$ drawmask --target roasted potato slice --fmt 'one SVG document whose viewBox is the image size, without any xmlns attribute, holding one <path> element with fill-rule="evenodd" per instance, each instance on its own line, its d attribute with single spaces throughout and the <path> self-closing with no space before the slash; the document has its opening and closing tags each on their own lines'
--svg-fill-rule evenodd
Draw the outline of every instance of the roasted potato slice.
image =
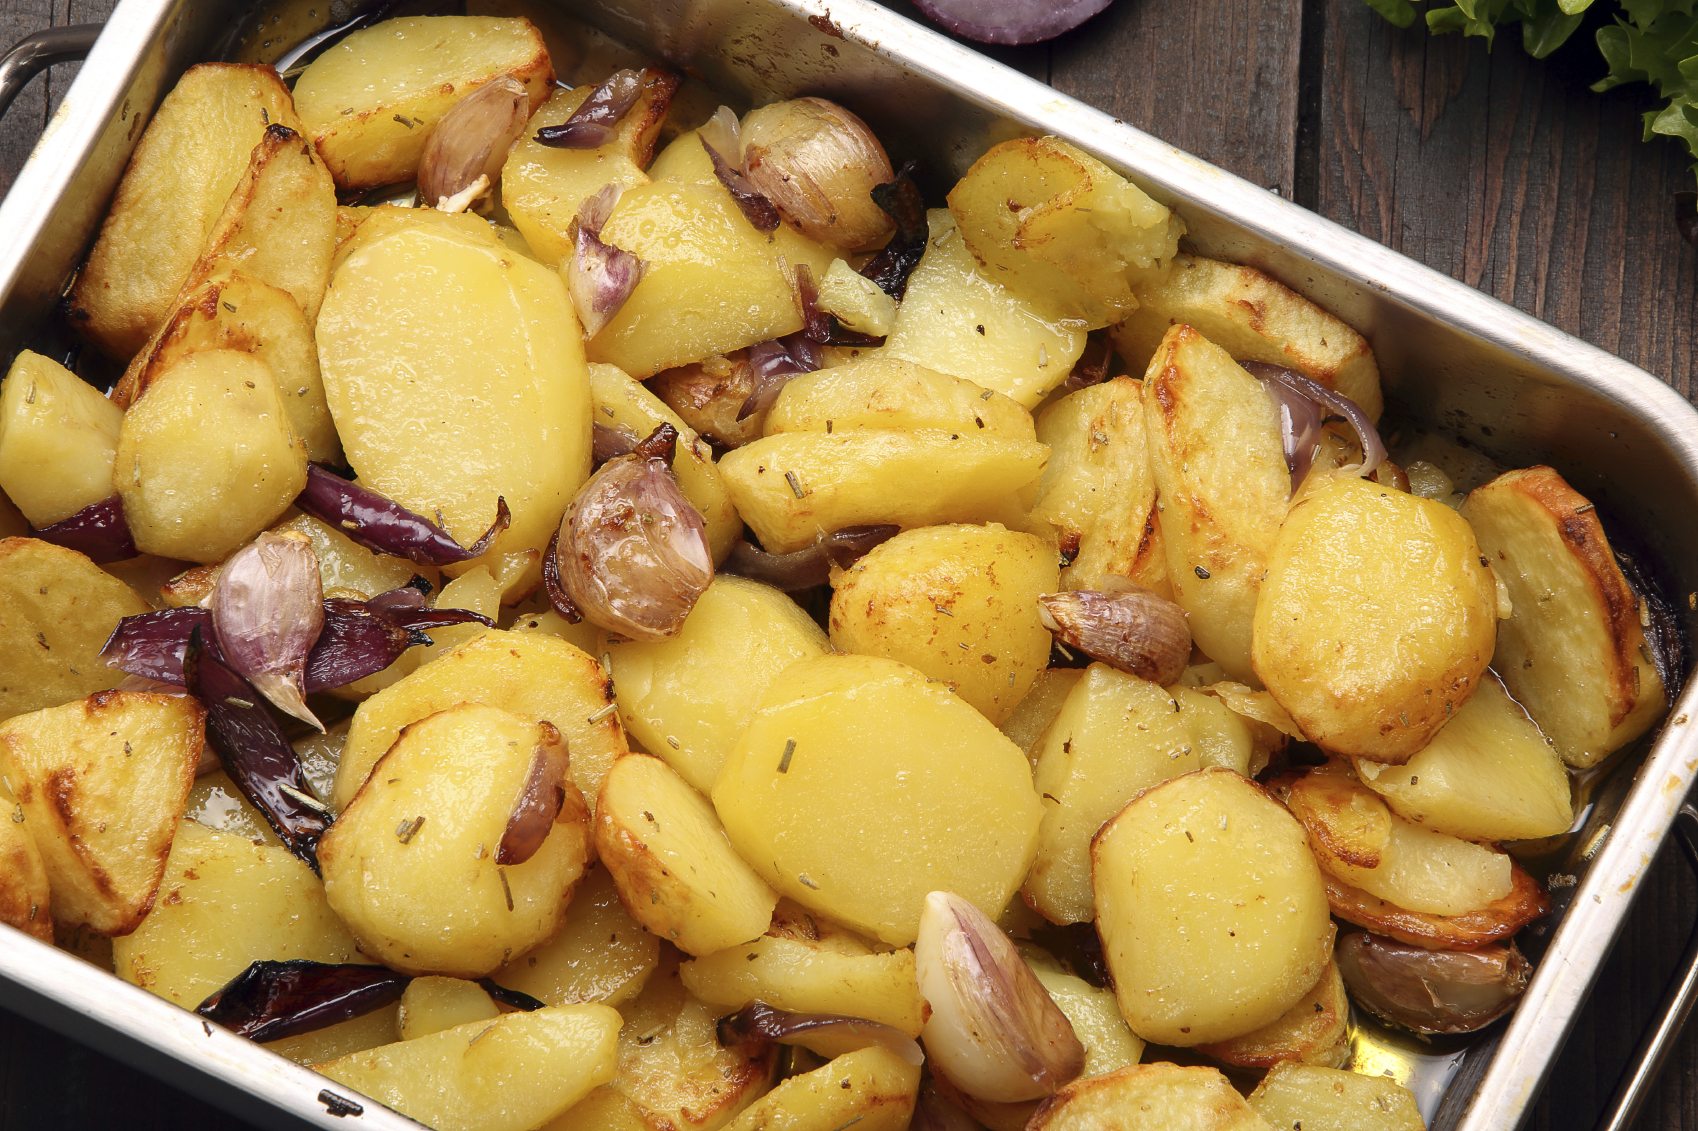
<svg viewBox="0 0 1698 1131">
<path fill-rule="evenodd" d="M 1132 1033 L 1121 1014 L 1112 990 L 1095 987 L 1081 978 L 1067 973 L 1047 953 L 1030 948 L 1022 948 L 1023 955 L 1054 1002 L 1063 1012 L 1087 1052 L 1082 1078 L 1103 1075 L 1138 1063 L 1144 1052 L 1144 1042 Z"/>
<path fill-rule="evenodd" d="M 1220 348 L 1189 327 L 1179 326 L 1168 331 L 1148 368 L 1144 401 L 1151 467 L 1160 497 L 1160 524 L 1173 598 L 1188 614 L 1194 642 L 1236 681 L 1254 679 L 1251 658 L 1252 624 L 1262 577 L 1288 507 L 1291 480 L 1283 457 L 1275 404 L 1257 381 Z"/>
<path fill-rule="evenodd" d="M 400 1038 L 398 1023 L 398 1006 L 393 1004 L 358 1017 L 321 1029 L 266 1043 L 267 1050 L 307 1067 L 396 1042 Z"/>
<path fill-rule="evenodd" d="M 650 183 L 645 172 L 679 80 L 677 75 L 651 66 L 642 72 L 642 88 L 637 101 L 620 121 L 614 139 L 593 149 L 566 149 L 544 146 L 535 139 L 539 130 L 564 123 L 595 90 L 593 84 L 553 91 L 537 109 L 501 169 L 501 200 L 513 222 L 542 261 L 562 269 L 573 255 L 576 216 L 583 202 L 611 183 L 623 189 Z"/>
<path fill-rule="evenodd" d="M 1180 777 L 1144 792 L 1098 832 L 1090 848 L 1098 928 L 1122 1013 L 1135 1033 L 1147 1040 L 1186 1047 L 1227 1041 L 1273 1023 L 1313 987 L 1330 959 L 1334 929 L 1329 917 L 1322 873 L 1308 851 L 1303 826 L 1263 790 L 1230 770 L 1208 769 Z"/>
<path fill-rule="evenodd" d="M 993 526 L 949 525 L 907 531 L 875 547 L 847 569 L 834 572 L 830 621 L 831 645 L 837 651 L 896 659 L 945 684 L 994 724 L 1003 723 L 1045 669 L 1053 638 L 1038 616 L 1038 597 L 1058 587 L 1058 569 L 1049 546 L 1038 537 Z"/>
<path fill-rule="evenodd" d="M 840 949 L 769 933 L 760 939 L 685 963 L 679 970 L 685 986 L 698 998 L 729 1013 L 757 1001 L 792 1012 L 836 1014 L 887 1024 L 917 1039 L 929 1008 L 918 993 L 913 952 L 904 948 L 881 953 L 843 954 Z"/>
<path fill-rule="evenodd" d="M 1038 425 L 1038 439 L 1052 449 L 1031 517 L 1034 531 L 1041 525 L 1053 531 L 1066 564 L 1061 574 L 1061 585 L 1068 590 L 1099 590 L 1110 577 L 1127 579 L 1165 597 L 1173 592 L 1167 578 L 1168 564 L 1157 507 L 1157 487 L 1151 464 L 1144 408 L 1144 385 L 1131 377 L 1122 377 L 1070 394 L 1046 408 Z"/>
<path fill-rule="evenodd" d="M 592 855 L 588 808 L 569 779 L 558 779 L 563 801 L 527 857 L 507 863 L 511 826 L 532 790 L 546 787 L 548 767 L 566 759 L 564 740 L 552 725 L 528 721 L 494 707 L 465 703 L 407 726 L 317 846 L 327 900 L 360 940 L 362 951 L 405 973 L 480 978 L 557 934 L 573 890 Z"/>
<path fill-rule="evenodd" d="M 123 362 L 134 356 L 168 315 L 231 196 L 249 168 L 251 154 L 272 124 L 300 130 L 290 93 L 271 66 L 207 63 L 191 67 L 171 90 L 153 116 L 127 168 L 94 247 L 70 294 L 70 317 L 81 333 L 108 355 Z"/>
<path fill-rule="evenodd" d="M 1502 624 L 1494 663 L 1512 696 L 1523 705 L 1566 763 L 1577 768 L 1587 768 L 1648 730 L 1662 714 L 1668 696 L 1649 654 L 1642 625 L 1642 598 L 1632 591 L 1616 562 L 1594 507 L 1548 466 L 1508 472 L 1470 493 L 1463 512 L 1475 530 L 1482 550 L 1507 589 L 1515 612 Z"/>
<path fill-rule="evenodd" d="M 765 435 L 789 432 L 831 432 L 865 429 L 896 431 L 939 430 L 1031 440 L 1036 438 L 1032 415 L 1013 399 L 965 379 L 944 374 L 896 357 L 874 354 L 789 380 L 766 417 Z"/>
<path fill-rule="evenodd" d="M 399 1040 L 412 1040 L 461 1025 L 493 1020 L 501 1015 L 501 1010 L 487 992 L 475 982 L 443 976 L 423 976 L 414 978 L 401 995 L 397 1020 Z"/>
<path fill-rule="evenodd" d="M 11 819 L 0 822 L 0 922 L 50 944 L 54 942 L 55 934 L 51 911 L 51 895 L 47 871 L 41 853 L 27 824 L 27 817 L 0 772 L 0 810 Z"/>
<path fill-rule="evenodd" d="M 365 599 L 406 586 L 416 576 L 423 576 L 433 587 L 441 581 L 436 569 L 391 556 L 377 554 L 355 543 L 342 531 L 312 516 L 299 512 L 286 512 L 285 519 L 272 528 L 274 533 L 303 535 L 310 539 L 320 568 L 322 590 L 327 594 L 337 590 Z"/>
<path fill-rule="evenodd" d="M 177 828 L 156 905 L 135 931 L 112 942 L 117 975 L 187 1009 L 193 1009 L 255 961 L 301 959 L 330 963 L 359 961 L 355 939 L 325 900 L 321 884 L 308 866 L 281 847 L 258 845 L 244 835 L 210 830 L 193 821 L 183 821 Z"/>
<path fill-rule="evenodd" d="M 1187 325 L 1228 351 L 1236 359 L 1261 361 L 1288 367 L 1350 398 L 1377 422 L 1383 406 L 1377 363 L 1365 340 L 1342 321 L 1257 269 L 1184 254 L 1173 258 L 1167 272 L 1139 277 L 1134 288 L 1139 308 L 1110 332 L 1117 351 L 1135 373 L 1145 367 L 1171 326 Z"/>
<path fill-rule="evenodd" d="M 553 1006 L 595 1001 L 617 1006 L 641 992 L 659 959 L 659 940 L 628 915 L 622 906 L 609 869 L 599 866 L 590 869 L 574 894 L 562 933 L 525 956 L 516 958 L 492 976 L 499 985 L 535 996 Z"/>
<path fill-rule="evenodd" d="M 1324 874 L 1327 897 L 1333 916 L 1413 946 L 1431 949 L 1469 949 L 1510 938 L 1529 923 L 1546 915 L 1551 910 L 1551 897 L 1544 885 L 1511 859 L 1511 891 L 1483 909 L 1449 917 L 1412 911 L 1377 897 L 1329 874 Z"/>
<path fill-rule="evenodd" d="M 1350 1001 L 1338 966 L 1330 960 L 1316 985 L 1278 1019 L 1264 1027 L 1228 1041 L 1198 1047 L 1198 1051 L 1230 1065 L 1252 1068 L 1268 1067 L 1289 1061 L 1331 1068 L 1340 1068 L 1350 1059 Z"/>
<path fill-rule="evenodd" d="M 358 1053 L 316 1067 L 323 1075 L 441 1131 L 528 1131 L 559 1115 L 614 1075 L 621 1016 L 606 1005 L 584 1004 L 508 1014 L 491 1021 L 478 1021 Z"/>
<path fill-rule="evenodd" d="M 614 763 L 601 790 L 595 818 L 595 844 L 600 859 L 613 878 L 627 912 L 654 935 L 670 940 L 689 955 L 709 954 L 760 936 L 769 922 L 778 897 L 735 852 L 710 804 L 659 758 L 630 753 Z"/>
<path fill-rule="evenodd" d="M 1047 459 L 1048 448 L 1034 441 L 931 430 L 908 432 L 784 433 L 755 441 L 725 455 L 718 465 L 736 508 L 769 552 L 786 553 L 808 546 L 818 535 L 851 526 L 888 523 L 908 529 L 953 522 L 999 522 L 1016 527 L 1024 525 L 1025 510 Z"/>
<path fill-rule="evenodd" d="M 1071 668 L 1048 668 L 998 729 L 1024 751 L 1035 766 L 1040 741 L 1061 710 L 1074 687 L 1084 674 L 1085 669 Z"/>
<path fill-rule="evenodd" d="M 0 488 L 38 529 L 59 521 L 112 495 L 112 473 L 122 416 L 121 409 L 64 367 L 37 353 L 21 351 L 0 387 Z"/>
<path fill-rule="evenodd" d="M 1106 1075 L 1083 1078 L 1064 1087 L 1041 1105 L 1028 1125 L 1029 1131 L 1211 1131 L 1272 1131 L 1268 1124 L 1251 1108 L 1218 1070 L 1206 1067 L 1182 1067 L 1162 1062 L 1132 1066 Z"/>
<path fill-rule="evenodd" d="M 1114 323 L 1139 306 L 1128 285 L 1128 271 L 1141 271 L 1173 257 L 1184 226 L 1177 216 L 1092 156 L 1059 138 L 1019 138 L 996 145 L 980 157 L 950 192 L 948 202 L 966 245 L 986 275 L 1035 305 L 1048 306 L 1095 329 Z"/>
<path fill-rule="evenodd" d="M 950 212 L 939 209 L 928 212 L 930 243 L 908 282 L 906 294 L 880 355 L 905 359 L 936 371 L 951 374 L 1004 394 L 1030 410 L 1067 377 L 1084 348 L 1086 334 L 1081 322 L 1063 316 L 1000 285 L 981 273 Z"/>
<path fill-rule="evenodd" d="M 6 658 L 0 681 L 0 721 L 45 707 L 56 706 L 117 684 L 124 674 L 105 666 L 98 656 L 120 618 L 149 611 L 149 606 L 133 589 L 76 552 L 29 537 L 0 539 L 0 655 Z"/>
<path fill-rule="evenodd" d="M 1252 659 L 1258 676 L 1311 740 L 1327 750 L 1398 765 L 1420 751 L 1476 690 L 1493 655 L 1498 613 L 1496 585 L 1468 523 L 1448 506 L 1343 474 L 1310 481 L 1292 509 L 1269 556 L 1255 611 Z"/>
<path fill-rule="evenodd" d="M 1301 1126 L 1310 1131 L 1426 1131 L 1412 1093 L 1392 1079 L 1314 1065 L 1287 1062 L 1274 1067 L 1247 1099 L 1250 1104 L 1274 1129 Z"/>
<path fill-rule="evenodd" d="M 395 17 L 352 33 L 309 64 L 295 85 L 296 105 L 307 134 L 340 188 L 378 186 L 412 180 L 432 128 L 453 106 L 496 76 L 509 75 L 526 86 L 533 114 L 546 98 L 555 75 L 540 33 L 525 19 L 475 16 Z"/>
<path fill-rule="evenodd" d="M 111 394 L 114 405 L 127 409 L 160 377 L 187 355 L 208 350 L 229 349 L 253 354 L 268 365 L 277 384 L 291 433 L 305 444 L 309 460 L 339 466 L 343 454 L 326 399 L 311 324 L 294 298 L 287 292 L 234 268 L 190 289 L 147 347 L 137 355 Z"/>
<path fill-rule="evenodd" d="M 837 1131 L 850 1123 L 870 1131 L 904 1131 L 909 1126 L 920 1082 L 920 1068 L 881 1047 L 873 1046 L 835 1057 L 822 1067 L 786 1079 L 731 1122 L 729 1131 L 760 1131 L 780 1126 L 795 1131 Z"/>
</svg>

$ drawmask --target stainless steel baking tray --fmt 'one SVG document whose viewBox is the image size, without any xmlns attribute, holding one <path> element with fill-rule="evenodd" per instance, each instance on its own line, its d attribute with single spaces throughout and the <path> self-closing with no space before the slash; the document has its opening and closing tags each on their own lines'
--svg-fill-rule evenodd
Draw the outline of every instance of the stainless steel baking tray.
<svg viewBox="0 0 1698 1131">
<path fill-rule="evenodd" d="M 1335 312 L 1369 337 L 1399 419 L 1465 441 L 1511 463 L 1550 462 L 1632 534 L 1691 632 L 1698 579 L 1698 414 L 1673 390 L 1636 368 L 864 0 L 521 0 L 472 0 L 472 10 L 532 15 L 558 45 L 564 75 L 623 45 L 687 69 L 742 107 L 807 93 L 835 97 L 861 112 L 897 158 L 917 158 L 929 189 L 943 189 L 990 145 L 1008 137 L 1044 133 L 1062 136 L 1096 154 L 1183 215 L 1195 252 L 1255 265 Z M 348 12 L 342 0 L 287 0 L 259 9 L 250 0 L 123 0 L 0 210 L 0 346 L 8 357 L 43 323 L 94 233 L 129 154 L 158 101 L 189 63 L 214 57 L 272 60 Z M 1559 924 L 1528 944 L 1541 960 L 1526 997 L 1506 1027 L 1464 1049 L 1412 1057 L 1365 1034 L 1360 1052 L 1404 1072 L 1410 1065 L 1434 1126 L 1462 1131 L 1502 1131 L 1522 1125 L 1698 769 L 1698 689 L 1687 690 L 1654 741 L 1640 745 L 1592 792 L 1581 828 L 1545 853 L 1546 868 L 1579 874 L 1579 885 L 1559 891 Z M 0 927 L 0 1002 L 268 1127 L 417 1127 L 404 1119 L 72 957 Z"/>
</svg>

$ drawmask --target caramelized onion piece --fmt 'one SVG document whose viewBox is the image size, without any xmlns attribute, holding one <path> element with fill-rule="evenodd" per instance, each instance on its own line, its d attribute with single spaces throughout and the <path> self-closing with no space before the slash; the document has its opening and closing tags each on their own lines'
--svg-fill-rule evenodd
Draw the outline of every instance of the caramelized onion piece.
<svg viewBox="0 0 1698 1131">
<path fill-rule="evenodd" d="M 229 558 L 219 572 L 210 600 L 212 625 L 223 661 L 281 710 L 323 731 L 324 727 L 305 704 L 303 682 L 308 657 L 325 622 L 319 564 L 310 540 L 264 532 Z"/>
<path fill-rule="evenodd" d="M 862 266 L 859 273 L 874 282 L 891 297 L 899 300 L 904 296 L 909 276 L 920 261 L 930 236 L 923 199 L 912 177 L 915 162 L 909 160 L 897 173 L 892 182 L 871 189 L 872 200 L 895 222 L 895 236 Z"/>
<path fill-rule="evenodd" d="M 485 977 L 476 980 L 476 984 L 486 991 L 498 1005 L 518 1011 L 530 1012 L 547 1007 L 547 1003 L 526 993 L 498 985 L 493 979 Z"/>
<path fill-rule="evenodd" d="M 414 644 L 429 643 L 429 638 L 397 622 L 392 613 L 401 610 L 374 607 L 373 603 L 343 598 L 332 598 L 323 603 L 324 626 L 306 661 L 303 683 L 307 693 L 343 686 L 384 670 Z"/>
<path fill-rule="evenodd" d="M 761 438 L 765 417 L 758 413 L 740 419 L 739 412 L 754 390 L 755 381 L 745 348 L 731 353 L 663 371 L 646 382 L 649 388 L 676 412 L 693 429 L 718 447 L 732 449 Z"/>
<path fill-rule="evenodd" d="M 899 525 L 881 524 L 845 528 L 820 537 L 810 547 L 786 554 L 773 554 L 739 539 L 719 568 L 720 572 L 741 576 L 793 592 L 824 584 L 828 581 L 831 567 L 846 568 L 875 547 L 900 532 Z"/>
<path fill-rule="evenodd" d="M 315 799 L 298 756 L 256 691 L 232 669 L 217 660 L 202 643 L 201 631 L 197 626 L 190 638 L 183 663 L 186 688 L 207 709 L 206 740 L 217 752 L 225 770 L 248 800 L 260 810 L 285 846 L 319 874 L 315 847 L 330 824 L 328 810 Z"/>
<path fill-rule="evenodd" d="M 755 1001 L 737 1013 L 721 1018 L 716 1025 L 716 1036 L 722 1047 L 731 1048 L 753 1039 L 803 1046 L 828 1059 L 871 1046 L 881 1047 L 895 1054 L 914 1067 L 922 1065 L 924 1057 L 918 1044 L 899 1030 L 887 1024 L 840 1015 L 789 1012 Z"/>
<path fill-rule="evenodd" d="M 1084 1070 L 1085 1052 L 1071 1025 L 1005 934 L 973 904 L 948 892 L 929 893 L 920 921 L 914 954 L 920 991 L 933 1010 L 921 1033 L 933 1069 L 966 1094 L 995 1103 L 1018 1103 L 1050 1095 Z"/>
<path fill-rule="evenodd" d="M 510 74 L 498 75 L 455 105 L 432 128 L 418 166 L 417 187 L 422 204 L 450 211 L 448 200 L 459 198 L 482 177 L 485 189 L 496 180 L 510 148 L 523 133 L 530 115 L 529 95 L 524 85 Z"/>
<path fill-rule="evenodd" d="M 377 553 L 405 558 L 421 565 L 442 566 L 470 560 L 483 554 L 510 522 L 510 513 L 504 498 L 498 498 L 496 522 L 471 546 L 463 547 L 437 525 L 377 493 L 348 482 L 316 464 L 309 464 L 307 486 L 294 502 L 297 507 L 332 526 L 358 544 Z"/>
<path fill-rule="evenodd" d="M 182 686 L 184 682 L 183 661 L 190 637 L 198 627 L 206 639 L 211 640 L 211 613 L 206 609 L 189 607 L 153 611 L 122 618 L 103 647 L 100 657 L 107 665 L 136 677 Z"/>
<path fill-rule="evenodd" d="M 1626 581 L 1640 602 L 1640 620 L 1651 656 L 1664 688 L 1667 701 L 1672 702 L 1678 697 L 1686 674 L 1685 655 L 1678 618 L 1652 575 L 1641 567 L 1634 556 L 1616 546 L 1612 546 L 1613 555 Z"/>
<path fill-rule="evenodd" d="M 121 497 L 115 495 L 91 505 L 57 522 L 33 531 L 33 537 L 82 553 L 97 565 L 131 559 L 139 554 L 123 512 Z"/>
<path fill-rule="evenodd" d="M 873 187 L 892 181 L 894 174 L 884 148 L 861 119 L 843 107 L 826 99 L 810 97 L 770 104 L 751 111 L 742 124 L 742 166 L 748 182 L 774 204 L 780 214 L 810 239 L 848 249 L 866 247 L 891 231 L 891 219 L 869 197 Z"/>
<path fill-rule="evenodd" d="M 1179 678 L 1190 660 L 1191 640 L 1186 613 L 1176 604 L 1129 582 L 1113 592 L 1069 591 L 1039 596 L 1039 614 L 1043 624 L 1065 644 L 1118 669 L 1164 686 Z"/>
<path fill-rule="evenodd" d="M 572 149 L 591 149 L 600 147 L 613 139 L 617 132 L 618 124 L 635 104 L 642 91 L 642 72 L 632 69 L 621 69 L 597 86 L 579 107 L 560 125 L 544 127 L 535 135 L 536 141 L 547 147 Z"/>
<path fill-rule="evenodd" d="M 1340 940 L 1335 954 L 1339 969 L 1355 1003 L 1384 1019 L 1422 1034 L 1453 1034 L 1471 1032 L 1486 1026 L 1511 1009 L 1527 986 L 1531 966 L 1512 943 L 1488 945 L 1472 951 L 1429 950 L 1367 933 L 1351 933 Z"/>
<path fill-rule="evenodd" d="M 614 318 L 640 282 L 646 266 L 641 257 L 600 240 L 600 230 L 610 216 L 623 190 L 611 182 L 585 201 L 578 214 L 574 250 L 567 272 L 568 292 L 583 324 L 585 338 L 592 338 Z"/>
<path fill-rule="evenodd" d="M 1106 330 L 1099 329 L 1088 332 L 1084 350 L 1063 384 L 1065 389 L 1070 392 L 1099 384 L 1107 378 L 1112 356 L 1112 349 Z"/>
<path fill-rule="evenodd" d="M 670 424 L 662 424 L 630 454 L 608 462 L 593 475 L 568 506 L 551 558 L 570 603 L 601 627 L 634 639 L 657 640 L 675 636 L 714 573 L 702 517 L 681 493 L 669 467 L 678 434 Z"/>
<path fill-rule="evenodd" d="M 499 865 L 517 865 L 526 862 L 541 848 L 562 808 L 565 798 L 563 783 L 568 769 L 568 754 L 566 742 L 557 729 L 544 720 L 539 724 L 543 734 L 533 753 L 531 766 L 498 845 L 495 858 Z"/>
<path fill-rule="evenodd" d="M 1320 420 L 1308 423 L 1309 411 L 1300 406 L 1301 399 L 1332 410 L 1345 418 L 1356 432 L 1364 454 L 1363 462 L 1354 473 L 1365 478 L 1386 459 L 1387 452 L 1377 430 L 1365 412 L 1351 399 L 1288 368 L 1259 361 L 1239 361 L 1241 366 L 1264 384 L 1280 408 L 1283 443 L 1287 444 L 1286 459 L 1293 478 L 1293 491 L 1300 483 L 1299 466 L 1306 475 L 1319 436 Z"/>
<path fill-rule="evenodd" d="M 792 376 L 819 370 L 824 359 L 816 342 L 804 331 L 748 347 L 747 356 L 753 380 L 753 390 L 737 413 L 740 421 L 769 409 Z"/>
<path fill-rule="evenodd" d="M 275 1041 L 356 1018 L 398 1001 L 413 977 L 380 966 L 348 963 L 327 964 L 303 960 L 256 961 L 197 1007 L 195 1013 L 257 1042 Z"/>
<path fill-rule="evenodd" d="M 742 173 L 733 168 L 705 136 L 697 135 L 711 161 L 716 177 L 727 190 L 747 220 L 759 232 L 770 232 L 778 228 L 779 214 L 773 203 L 752 186 Z"/>
<path fill-rule="evenodd" d="M 560 576 L 560 562 L 559 553 L 560 531 L 556 530 L 542 559 L 542 575 L 545 592 L 553 609 L 571 624 L 581 623 L 583 616 L 568 592 Z"/>
<path fill-rule="evenodd" d="M 593 450 L 593 463 L 599 465 L 619 456 L 627 454 L 635 449 L 641 438 L 626 425 L 616 424 L 611 426 L 603 425 L 598 421 L 593 424 L 592 432 Z"/>
</svg>

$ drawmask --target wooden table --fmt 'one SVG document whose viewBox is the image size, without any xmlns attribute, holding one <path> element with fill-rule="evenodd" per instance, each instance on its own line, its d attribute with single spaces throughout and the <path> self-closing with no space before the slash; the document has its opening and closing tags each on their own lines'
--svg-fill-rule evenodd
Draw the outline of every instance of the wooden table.
<svg viewBox="0 0 1698 1131">
<path fill-rule="evenodd" d="M 1674 142 L 1641 143 L 1639 114 L 1654 103 L 1646 88 L 1624 88 L 1599 96 L 1586 89 L 1603 71 L 1591 34 L 1605 19 L 1598 13 L 1549 61 L 1530 61 L 1511 27 L 1489 54 L 1483 41 L 1392 29 L 1357 0 L 1116 0 L 1108 12 L 1052 44 L 990 52 L 1064 91 L 1625 358 L 1693 396 L 1696 255 L 1675 233 L 1671 195 L 1694 185 Z M 1529 1125 L 1542 1131 L 1589 1130 L 1653 1009 L 1698 910 L 1695 885 L 1672 847 L 1659 862 Z M 241 1126 L 215 1110 L 18 1017 L 0 1013 L 0 1128 L 195 1130 Z M 1698 1029 L 1695 1025 L 1682 1041 L 1638 1125 L 1644 1131 L 1698 1131 Z M 30 85 L 0 128 L 0 192 L 5 191 L 76 70 L 63 65 Z M 47 26 L 103 19 L 110 0 L 0 0 L 0 45 Z"/>
</svg>

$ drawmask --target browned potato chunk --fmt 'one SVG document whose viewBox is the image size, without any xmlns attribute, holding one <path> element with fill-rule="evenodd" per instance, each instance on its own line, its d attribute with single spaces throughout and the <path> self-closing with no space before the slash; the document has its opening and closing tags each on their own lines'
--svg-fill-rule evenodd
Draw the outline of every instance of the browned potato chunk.
<svg viewBox="0 0 1698 1131">
<path fill-rule="evenodd" d="M 1259 383 L 1226 352 L 1189 327 L 1179 326 L 1168 331 L 1149 366 L 1144 400 L 1151 466 L 1160 495 L 1160 525 L 1174 600 L 1188 613 L 1193 641 L 1235 681 L 1252 679 L 1251 636 L 1258 589 L 1288 505 L 1290 479 L 1282 451 L 1275 405 Z"/>
<path fill-rule="evenodd" d="M 1308 1064 L 1285 1063 L 1274 1067 L 1249 1097 L 1249 1103 L 1274 1129 L 1301 1126 L 1308 1131 L 1426 1131 L 1412 1093 L 1392 1079 Z"/>
<path fill-rule="evenodd" d="M 868 1131 L 905 1131 L 909 1126 L 920 1082 L 920 1069 L 881 1047 L 873 1046 L 835 1057 L 822 1067 L 790 1077 L 741 1114 L 730 1126 L 730 1131 L 762 1131 L 782 1126 L 795 1131 L 837 1131 L 851 1123 Z"/>
<path fill-rule="evenodd" d="M 0 810 L 12 819 L 0 822 L 0 922 L 48 943 L 54 942 L 54 927 L 51 913 L 49 880 L 42 856 L 26 823 L 23 810 L 0 773 Z"/>
<path fill-rule="evenodd" d="M 1188 325 L 1238 358 L 1286 366 L 1352 399 L 1376 422 L 1383 406 L 1376 360 L 1364 339 L 1343 322 L 1257 269 L 1194 256 L 1174 256 L 1168 272 L 1141 277 L 1134 286 L 1139 308 L 1111 331 L 1117 351 L 1135 372 L 1145 366 L 1172 325 Z"/>
<path fill-rule="evenodd" d="M 598 866 L 588 872 L 573 897 L 564 928 L 555 938 L 522 957 L 517 957 L 492 976 L 499 985 L 533 995 L 553 1006 L 595 1001 L 617 1006 L 640 993 L 659 960 L 660 942 L 625 911 L 609 870 Z"/>
<path fill-rule="evenodd" d="M 564 756 L 561 734 L 547 723 L 532 723 L 493 707 L 464 704 L 407 726 L 318 846 L 326 897 L 371 955 L 408 974 L 443 973 L 466 978 L 484 977 L 513 957 L 538 945 L 559 931 L 572 891 L 591 857 L 588 809 L 570 780 L 562 780 L 564 801 L 533 854 L 513 864 L 501 862 L 509 824 L 539 765 Z"/>
<path fill-rule="evenodd" d="M 1345 476 L 1310 483 L 1291 511 L 1270 554 L 1255 610 L 1253 660 L 1257 674 L 1310 740 L 1329 750 L 1400 764 L 1419 751 L 1476 690 L 1493 653 L 1497 621 L 1497 590 L 1467 521 L 1446 506 L 1362 479 Z"/>
<path fill-rule="evenodd" d="M 1160 1062 L 1133 1066 L 1102 1076 L 1088 1077 L 1069 1084 L 1043 1103 L 1028 1125 L 1029 1131 L 1272 1131 L 1268 1124 L 1251 1108 L 1218 1070 L 1206 1067 L 1182 1067 Z"/>
<path fill-rule="evenodd" d="M 1568 765 L 1586 768 L 1645 732 L 1663 714 L 1667 695 L 1648 652 L 1641 620 L 1641 600 L 1621 575 L 1594 507 L 1551 469 L 1543 466 L 1508 472 L 1470 494 L 1464 510 L 1515 609 L 1502 625 L 1494 662 L 1513 697 L 1523 705 Z"/>
<path fill-rule="evenodd" d="M 1338 966 L 1330 960 L 1316 985 L 1278 1019 L 1260 1029 L 1225 1042 L 1197 1047 L 1198 1051 L 1231 1065 L 1256 1068 L 1292 1061 L 1332 1068 L 1342 1067 L 1350 1057 L 1350 1001 Z"/>
<path fill-rule="evenodd" d="M 289 91 L 270 66 L 206 63 L 189 68 L 160 105 L 129 163 L 99 237 L 71 293 L 71 317 L 84 335 L 110 356 L 126 361 L 139 351 L 169 313 L 227 203 L 249 167 L 251 154 L 271 124 L 300 129 Z"/>
<path fill-rule="evenodd" d="M 766 416 L 765 435 L 789 432 L 832 432 L 856 429 L 908 431 L 928 429 L 1035 439 L 1032 414 L 1006 395 L 902 359 L 876 354 L 790 379 Z"/>
<path fill-rule="evenodd" d="M 1333 914 L 1340 919 L 1408 944 L 1433 949 L 1470 949 L 1510 938 L 1529 923 L 1546 915 L 1552 906 L 1549 892 L 1541 882 L 1512 860 L 1511 865 L 1512 888 L 1506 895 L 1481 910 L 1450 917 L 1407 910 L 1328 874 L 1325 878 L 1327 897 Z"/>
<path fill-rule="evenodd" d="M 431 129 L 454 105 L 497 76 L 507 74 L 526 85 L 533 114 L 547 96 L 554 72 L 541 36 L 528 20 L 474 16 L 398 17 L 352 33 L 309 64 L 295 85 L 296 104 L 306 131 L 340 188 L 393 184 L 413 179 Z"/>
<path fill-rule="evenodd" d="M 122 415 L 120 409 L 71 372 L 47 358 L 26 349 L 19 354 L 0 389 L 0 487 L 37 528 L 53 524 L 111 496 L 112 472 Z"/>
<path fill-rule="evenodd" d="M 877 546 L 848 569 L 836 572 L 829 623 L 834 650 L 896 659 L 944 683 L 994 724 L 1002 724 L 1044 671 L 1053 639 L 1038 615 L 1038 597 L 1058 587 L 1058 571 L 1051 549 L 1037 537 L 992 526 L 935 526 L 903 533 Z"/>
</svg>

